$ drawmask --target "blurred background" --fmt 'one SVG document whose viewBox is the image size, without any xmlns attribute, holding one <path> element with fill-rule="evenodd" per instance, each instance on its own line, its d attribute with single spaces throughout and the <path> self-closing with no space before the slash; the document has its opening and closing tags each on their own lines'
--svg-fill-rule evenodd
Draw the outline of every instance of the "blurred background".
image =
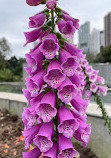
<svg viewBox="0 0 111 158">
<path fill-rule="evenodd" d="M 21 135 L 21 130 L 23 130 L 23 125 L 20 119 L 17 123 L 18 117 L 21 117 L 23 109 L 27 102 L 22 93 L 22 90 L 25 86 L 25 78 L 27 77 L 27 73 L 25 72 L 24 67 L 27 66 L 25 58 L 25 54 L 29 52 L 29 50 L 35 45 L 30 44 L 25 47 L 23 47 L 26 41 L 23 32 L 29 31 L 28 25 L 29 17 L 34 15 L 43 9 L 44 9 L 44 5 L 33 7 L 26 5 L 25 0 L 0 0 L 0 110 L 0 119 L 0 152 L 5 154 L 0 154 L 0 158 L 6 158 L 21 157 L 22 150 L 21 150 L 24 146 L 23 142 L 21 144 L 20 141 L 23 141 L 23 136 L 17 137 Z M 100 76 L 104 77 L 107 83 L 105 83 L 108 87 L 108 95 L 102 98 L 109 116 L 111 116 L 111 0 L 92 0 L 94 1 L 86 0 L 58 0 L 58 6 L 65 10 L 72 16 L 80 20 L 80 29 L 75 34 L 71 42 L 80 48 L 84 48 L 84 52 L 88 61 L 94 68 L 99 70 Z M 82 158 L 111 158 L 111 138 L 108 134 L 107 128 L 104 128 L 103 123 L 104 123 L 101 117 L 101 112 L 97 110 L 97 107 L 94 102 L 93 97 L 87 112 L 88 116 L 88 120 L 92 123 L 92 131 L 91 140 L 89 144 L 90 149 L 86 149 L 84 152 L 79 145 L 80 152 L 83 152 Z M 9 139 L 15 141 L 15 146 L 12 145 L 12 149 L 10 146 L 11 142 L 7 143 Z M 7 124 L 11 124 L 10 129 L 6 129 L 6 120 L 10 121 Z M 10 116 L 9 112 L 16 114 L 18 116 Z M 90 151 L 92 150 L 96 153 L 97 157 Z M 9 148 L 11 148 L 12 153 L 8 152 Z M 3 148 L 3 142 L 6 143 Z M 15 124 L 11 123 L 15 121 Z M 14 135 L 14 140 L 12 139 Z M 32 147 L 29 148 L 32 149 Z"/>
<path fill-rule="evenodd" d="M 31 48 L 33 48 L 33 44 L 29 44 L 28 46 L 24 47 L 23 46 L 25 43 L 25 38 L 23 32 L 29 31 L 28 25 L 29 17 L 34 15 L 38 12 L 44 9 L 44 4 L 36 7 L 31 7 L 25 4 L 25 0 L 1 0 L 0 5 L 0 91 L 5 91 L 17 93 L 22 93 L 21 89 L 24 87 L 25 78 L 28 76 L 23 68 L 26 66 L 25 59 L 25 54 L 28 53 Z M 84 4 L 81 0 L 76 1 L 70 0 L 61 0 L 57 2 L 60 7 L 65 10 L 72 16 L 80 20 L 80 30 L 76 32 L 71 42 L 78 46 L 80 48 L 84 48 L 84 52 L 88 61 L 94 66 L 94 68 L 100 70 L 100 75 L 104 77 L 109 88 L 111 87 L 111 64 L 110 66 L 111 60 L 111 9 L 110 7 L 111 1 L 109 0 L 100 1 L 102 0 L 95 1 L 97 0 L 90 1 L 88 0 L 84 0 Z M 110 96 L 111 98 L 110 92 L 104 101 L 110 103 Z"/>
</svg>

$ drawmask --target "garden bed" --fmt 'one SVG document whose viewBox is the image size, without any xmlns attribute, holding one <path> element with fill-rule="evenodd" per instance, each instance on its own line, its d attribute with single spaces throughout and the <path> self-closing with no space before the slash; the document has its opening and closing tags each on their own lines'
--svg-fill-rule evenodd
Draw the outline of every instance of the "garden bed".
<svg viewBox="0 0 111 158">
<path fill-rule="evenodd" d="M 21 132 L 23 129 L 23 124 L 21 119 L 19 119 L 17 115 L 13 115 L 9 114 L 8 110 L 4 109 L 0 110 L 0 158 L 22 158 L 22 153 L 24 150 L 24 144 L 23 137 Z M 80 157 L 78 158 L 99 158 L 90 150 L 92 149 L 87 148 L 83 148 L 82 146 L 77 143 L 75 143 L 74 146 L 80 154 Z M 32 147 L 31 145 L 30 150 Z"/>
</svg>

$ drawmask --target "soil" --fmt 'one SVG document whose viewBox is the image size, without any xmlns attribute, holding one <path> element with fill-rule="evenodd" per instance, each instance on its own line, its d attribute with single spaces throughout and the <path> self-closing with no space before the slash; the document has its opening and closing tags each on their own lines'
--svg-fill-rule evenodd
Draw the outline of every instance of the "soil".
<svg viewBox="0 0 111 158">
<path fill-rule="evenodd" d="M 7 109 L 4 109 L 0 110 L 0 158 L 22 158 L 22 153 L 24 150 L 24 143 L 22 133 L 21 131 L 23 130 L 23 124 L 21 119 L 19 119 L 17 115 L 13 115 L 9 114 L 8 110 Z M 79 152 L 80 155 L 79 158 L 98 158 L 91 150 L 90 148 L 84 148 L 80 145 L 77 143 L 74 144 L 75 149 Z M 32 147 L 31 145 L 30 150 Z"/>
</svg>

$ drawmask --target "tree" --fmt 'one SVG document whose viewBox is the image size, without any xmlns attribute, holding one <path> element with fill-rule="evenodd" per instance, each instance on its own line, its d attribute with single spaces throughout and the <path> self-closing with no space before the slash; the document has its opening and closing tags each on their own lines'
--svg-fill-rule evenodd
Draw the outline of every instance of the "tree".
<svg viewBox="0 0 111 158">
<path fill-rule="evenodd" d="M 0 69 L 1 69 L 5 68 L 6 64 L 6 60 L 5 59 L 7 55 L 11 52 L 10 46 L 6 38 L 4 38 L 4 37 L 0 39 Z"/>
<path fill-rule="evenodd" d="M 111 63 L 111 45 L 102 49 L 101 48 L 101 52 L 96 56 L 95 62 L 100 62 L 104 63 L 108 62 Z"/>
</svg>

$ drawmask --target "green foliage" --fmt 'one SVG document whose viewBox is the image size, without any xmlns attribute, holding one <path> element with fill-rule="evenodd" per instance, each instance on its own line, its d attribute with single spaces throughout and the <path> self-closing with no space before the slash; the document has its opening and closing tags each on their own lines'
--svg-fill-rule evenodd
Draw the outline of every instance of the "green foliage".
<svg viewBox="0 0 111 158">
<path fill-rule="evenodd" d="M 93 63 L 95 59 L 95 56 L 91 53 L 84 53 L 86 54 L 86 58 L 89 63 Z"/>
<path fill-rule="evenodd" d="M 14 80 L 13 76 L 13 72 L 12 74 L 11 70 L 7 69 L 1 69 L 0 72 L 0 82 L 5 81 L 5 82 L 9 82 Z"/>
<path fill-rule="evenodd" d="M 0 39 L 0 69 L 1 69 L 5 68 L 6 64 L 6 60 L 5 59 L 7 55 L 11 52 L 10 46 L 7 40 L 4 38 L 4 37 Z"/>
<path fill-rule="evenodd" d="M 14 56 L 10 58 L 7 62 L 7 68 L 10 69 L 13 74 L 13 75 L 17 76 L 22 77 L 22 65 L 26 60 L 24 58 L 20 58 L 18 59 Z"/>
<path fill-rule="evenodd" d="M 101 49 L 101 51 L 96 57 L 95 62 L 100 62 L 104 63 L 108 62 L 111 63 L 111 45 L 107 47 Z"/>
<path fill-rule="evenodd" d="M 1 38 L 0 41 L 0 82 L 6 82 L 21 81 L 22 79 L 22 65 L 25 61 L 25 59 L 23 58 L 19 58 L 18 60 L 15 56 L 11 57 L 8 61 L 7 58 L 6 60 L 7 54 L 8 56 L 11 51 L 10 46 L 8 42 L 5 38 Z"/>
</svg>

